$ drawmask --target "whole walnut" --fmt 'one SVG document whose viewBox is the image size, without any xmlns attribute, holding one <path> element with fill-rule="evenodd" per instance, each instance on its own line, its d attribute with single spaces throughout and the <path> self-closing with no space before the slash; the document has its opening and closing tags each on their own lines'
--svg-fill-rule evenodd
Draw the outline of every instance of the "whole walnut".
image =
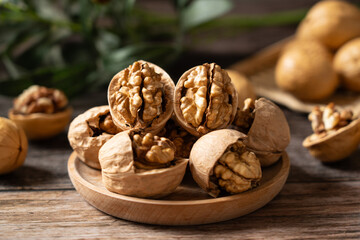
<svg viewBox="0 0 360 240">
<path fill-rule="evenodd" d="M 331 96 L 335 91 L 339 85 L 339 81 L 336 73 L 333 68 L 332 64 L 333 56 L 324 46 L 317 42 L 308 40 L 297 40 L 288 44 L 284 49 L 276 65 L 275 78 L 276 76 L 276 83 L 279 88 L 292 94 L 296 97 L 304 101 L 317 101 L 325 99 Z"/>
<path fill-rule="evenodd" d="M 167 121 L 171 116 L 173 112 L 174 83 L 168 74 L 162 69 L 156 65 L 145 61 L 140 60 L 135 62 L 127 68 L 121 71 L 114 76 L 111 81 L 108 88 L 108 102 L 113 120 L 116 125 L 123 130 L 132 130 L 136 129 L 157 134 L 164 127 Z"/>
<path fill-rule="evenodd" d="M 280 108 L 268 99 L 260 98 L 254 101 L 249 98 L 244 101 L 244 108 L 240 111 L 238 113 L 233 123 L 236 129 L 246 134 L 248 136 L 244 141 L 248 149 L 256 154 L 260 161 L 262 167 L 274 164 L 280 157 L 290 142 L 290 131 L 288 123 L 284 114 Z"/>
<path fill-rule="evenodd" d="M 143 198 L 159 198 L 172 193 L 181 182 L 184 176 L 188 160 L 186 159 L 178 159 L 174 158 L 175 154 L 175 146 L 169 139 L 156 136 L 151 133 L 146 133 L 134 131 L 124 131 L 117 134 L 103 145 L 100 149 L 99 154 L 99 159 L 102 171 L 102 180 L 104 185 L 109 191 L 125 195 Z"/>
<path fill-rule="evenodd" d="M 309 39 L 318 41 L 327 47 L 333 49 L 337 49 L 346 42 L 356 37 L 360 36 L 360 10 L 355 6 L 345 1 L 335 0 L 328 0 L 326 1 L 320 1 L 312 7 L 300 24 L 296 34 L 297 38 L 304 39 Z"/>
<path fill-rule="evenodd" d="M 248 190 L 257 186 L 262 176 L 262 172 L 260 162 L 254 153 L 248 150 L 244 142 L 246 135 L 238 131 L 231 129 L 221 129 L 205 134 L 196 141 L 191 151 L 189 164 L 192 175 L 197 184 L 211 196 L 216 197 L 220 194 L 237 194 Z"/>
<path fill-rule="evenodd" d="M 339 75 L 343 85 L 349 90 L 353 91 L 360 92 L 360 38 L 357 38 L 350 41 L 345 44 L 339 49 L 335 55 L 334 60 L 334 69 Z"/>
<path fill-rule="evenodd" d="M 175 100 L 174 111 L 178 123 L 191 134 L 197 137 L 201 136 L 211 131 L 228 127 L 234 119 L 238 103 L 238 98 L 237 93 L 226 71 L 224 70 L 218 65 L 214 63 L 209 64 L 205 62 L 205 64 L 191 68 L 182 75 L 177 83 L 175 90 Z"/>
<path fill-rule="evenodd" d="M 28 148 L 28 144 L 26 136 L 23 130 L 17 125 L 12 121 L 8 119 L 0 117 L 0 161 L 0 174 L 5 174 L 10 172 L 16 169 L 21 166 L 24 162 L 26 157 Z"/>
<path fill-rule="evenodd" d="M 28 139 L 44 139 L 52 137 L 63 131 L 70 121 L 72 113 L 72 108 L 69 106 L 67 98 L 63 92 L 59 90 L 36 85 L 33 85 L 27 89 L 14 100 L 14 106 L 9 112 L 9 118 L 24 129 Z"/>
<path fill-rule="evenodd" d="M 97 169 L 101 169 L 100 164 L 98 158 L 98 153 L 103 144 L 113 137 L 116 134 L 121 131 L 118 127 L 114 125 L 110 112 L 108 105 L 102 106 L 94 107 L 79 115 L 71 122 L 68 133 L 68 139 L 71 146 L 76 153 L 80 160 L 92 167 Z"/>
</svg>

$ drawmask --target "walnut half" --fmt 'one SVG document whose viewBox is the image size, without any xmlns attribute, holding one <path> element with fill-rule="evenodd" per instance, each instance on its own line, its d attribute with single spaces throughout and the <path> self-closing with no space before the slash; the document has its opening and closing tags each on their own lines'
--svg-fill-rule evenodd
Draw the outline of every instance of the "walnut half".
<svg viewBox="0 0 360 240">
<path fill-rule="evenodd" d="M 99 159 L 102 171 L 102 180 L 106 188 L 110 191 L 125 195 L 148 198 L 159 198 L 169 194 L 174 191 L 181 182 L 185 172 L 188 160 L 186 159 L 174 159 L 175 146 L 169 139 L 156 136 L 150 133 L 145 133 L 134 131 L 125 131 L 117 134 L 103 145 L 99 152 Z"/>
<path fill-rule="evenodd" d="M 127 68 L 121 71 L 114 76 L 109 85 L 108 92 L 108 101 L 111 113 L 115 124 L 120 128 L 124 130 L 139 129 L 143 131 L 157 133 L 165 126 L 166 122 L 171 116 L 173 112 L 173 97 L 175 85 L 169 75 L 162 69 L 154 64 L 141 60 L 135 62 Z"/>
<path fill-rule="evenodd" d="M 346 110 L 338 111 L 333 103 L 329 103 L 327 106 L 323 107 L 316 106 L 309 115 L 309 119 L 314 133 L 307 137 L 303 142 L 303 146 L 307 148 L 312 156 L 313 156 L 324 162 L 332 162 L 344 159 L 352 154 L 357 149 L 360 142 L 360 118 L 354 116 L 351 110 Z"/>
<path fill-rule="evenodd" d="M 79 115 L 71 122 L 68 133 L 68 139 L 71 146 L 76 153 L 80 160 L 92 167 L 97 169 L 101 169 L 100 164 L 98 158 L 98 153 L 100 148 L 104 143 L 110 139 L 117 133 L 121 131 L 120 129 L 116 127 L 112 121 L 110 113 L 109 107 L 104 105 L 92 108 Z"/>
<path fill-rule="evenodd" d="M 220 193 L 235 194 L 245 191 L 257 186 L 262 176 L 260 161 L 253 152 L 249 151 L 244 143 L 244 139 L 246 139 L 246 135 L 238 131 L 229 129 L 215 130 L 203 136 L 194 144 L 190 154 L 190 169 L 193 177 L 200 187 L 214 197 L 217 197 Z"/>
<path fill-rule="evenodd" d="M 210 64 L 206 63 L 195 67 L 185 72 L 180 78 L 175 89 L 175 105 L 174 110 L 177 120 L 182 127 L 195 136 L 199 137 L 211 131 L 224 128 L 230 125 L 234 118 L 236 113 L 236 109 L 238 105 L 238 100 L 237 93 L 226 71 L 224 70 L 218 65 L 214 63 Z"/>
</svg>

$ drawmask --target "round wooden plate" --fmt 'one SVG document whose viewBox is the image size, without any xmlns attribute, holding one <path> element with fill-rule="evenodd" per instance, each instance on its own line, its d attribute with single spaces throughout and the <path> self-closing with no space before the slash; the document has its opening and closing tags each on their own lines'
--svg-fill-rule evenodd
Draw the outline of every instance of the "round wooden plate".
<svg viewBox="0 0 360 240">
<path fill-rule="evenodd" d="M 240 194 L 215 198 L 211 197 L 201 189 L 197 185 L 192 179 L 191 175 L 188 170 L 183 181 L 173 194 L 158 200 L 131 197 L 113 193 L 104 188 L 101 179 L 101 171 L 89 167 L 77 158 L 76 154 L 74 151 L 69 158 L 68 163 L 68 173 L 73 184 L 80 195 L 90 204 L 96 208 L 110 215 L 124 219 L 142 223 L 168 225 L 194 225 L 218 222 L 239 217 L 252 212 L 262 207 L 274 198 L 280 191 L 285 183 L 289 173 L 290 165 L 288 156 L 285 152 L 282 157 L 275 165 L 263 169 L 263 177 L 258 187 L 246 192 Z"/>
</svg>

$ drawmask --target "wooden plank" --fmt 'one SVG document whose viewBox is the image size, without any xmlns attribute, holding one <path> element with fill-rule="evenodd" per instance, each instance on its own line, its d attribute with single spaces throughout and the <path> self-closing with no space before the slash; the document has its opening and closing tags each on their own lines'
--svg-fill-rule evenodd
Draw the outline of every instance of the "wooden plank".
<svg viewBox="0 0 360 240">
<path fill-rule="evenodd" d="M 138 224 L 115 218 L 104 214 L 89 205 L 74 191 L 42 191 L 0 192 L 0 239 L 29 238 L 35 239 L 57 237 L 62 239 L 97 238 L 106 239 L 116 237 L 127 239 L 132 238 L 140 239 L 144 238 L 165 239 L 191 238 L 230 239 L 269 239 L 276 238 L 299 239 L 329 239 L 360 238 L 360 204 L 358 200 L 360 196 L 360 182 L 347 182 L 343 183 L 288 183 L 280 194 L 271 202 L 263 208 L 249 215 L 236 219 L 220 223 L 196 226 L 174 227 Z"/>
</svg>

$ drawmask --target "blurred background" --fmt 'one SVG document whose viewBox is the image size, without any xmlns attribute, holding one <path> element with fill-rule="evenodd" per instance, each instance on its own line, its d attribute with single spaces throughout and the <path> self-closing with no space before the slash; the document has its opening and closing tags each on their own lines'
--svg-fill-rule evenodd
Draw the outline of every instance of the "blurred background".
<svg viewBox="0 0 360 240">
<path fill-rule="evenodd" d="M 224 68 L 251 55 L 262 48 L 294 34 L 297 26 L 308 10 L 317 1 L 313 0 L 237 0 L 115 0 L 58 0 L 54 1 L 40 0 L 25 1 L 19 0 L 0 0 L 0 95 L 15 96 L 30 85 L 36 84 L 61 89 L 72 99 L 87 92 L 105 89 L 114 74 L 138 59 L 150 61 L 164 68 L 172 77 L 174 81 L 187 69 L 205 62 L 216 62 Z M 350 2 L 360 5 L 360 0 Z"/>
</svg>

